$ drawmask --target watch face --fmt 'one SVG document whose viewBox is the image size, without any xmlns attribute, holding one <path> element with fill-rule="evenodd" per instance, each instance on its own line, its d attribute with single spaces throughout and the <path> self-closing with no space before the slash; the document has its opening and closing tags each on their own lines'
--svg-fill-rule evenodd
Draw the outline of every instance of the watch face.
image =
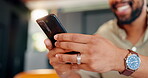
<svg viewBox="0 0 148 78">
<path fill-rule="evenodd" d="M 132 70 L 135 70 L 139 68 L 140 66 L 140 62 L 141 62 L 139 57 L 135 54 L 131 54 L 133 55 L 128 56 L 126 62 L 128 68 Z"/>
</svg>

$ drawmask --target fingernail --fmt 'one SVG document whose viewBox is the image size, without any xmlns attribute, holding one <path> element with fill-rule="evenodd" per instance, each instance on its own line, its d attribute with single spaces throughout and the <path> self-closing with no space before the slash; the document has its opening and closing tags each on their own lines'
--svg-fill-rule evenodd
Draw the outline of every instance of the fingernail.
<svg viewBox="0 0 148 78">
<path fill-rule="evenodd" d="M 50 49 L 52 48 L 52 46 L 49 40 L 47 38 L 44 42 L 47 48 Z"/>
<path fill-rule="evenodd" d="M 55 56 L 56 58 L 60 58 L 58 57 L 61 55 L 57 54 Z"/>
<path fill-rule="evenodd" d="M 58 36 L 56 35 L 55 35 L 54 38 L 56 41 Z"/>
<path fill-rule="evenodd" d="M 51 46 L 51 44 L 49 40 L 46 41 L 48 42 L 46 42 L 48 46 Z"/>
<path fill-rule="evenodd" d="M 48 43 L 48 39 L 45 39 L 44 42 L 47 46 Z"/>
<path fill-rule="evenodd" d="M 55 42 L 55 46 L 58 47 L 59 47 L 58 43 L 60 42 Z"/>
</svg>

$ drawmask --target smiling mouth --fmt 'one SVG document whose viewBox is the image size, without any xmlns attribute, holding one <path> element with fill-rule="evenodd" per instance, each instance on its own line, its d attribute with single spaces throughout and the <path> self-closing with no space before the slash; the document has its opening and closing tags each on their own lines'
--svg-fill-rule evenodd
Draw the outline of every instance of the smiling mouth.
<svg viewBox="0 0 148 78">
<path fill-rule="evenodd" d="M 129 8 L 132 7 L 133 3 L 133 1 L 120 1 L 122 2 L 117 2 L 112 5 L 112 8 L 115 10 L 121 11 Z"/>
<path fill-rule="evenodd" d="M 128 5 L 123 5 L 125 6 L 121 6 L 117 8 L 117 11 L 122 12 L 130 8 L 130 6 Z"/>
</svg>

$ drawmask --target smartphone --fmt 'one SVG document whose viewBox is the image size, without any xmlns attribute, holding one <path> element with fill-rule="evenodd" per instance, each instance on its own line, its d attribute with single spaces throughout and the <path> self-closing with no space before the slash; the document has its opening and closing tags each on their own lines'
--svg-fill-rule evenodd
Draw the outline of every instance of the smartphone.
<svg viewBox="0 0 148 78">
<path fill-rule="evenodd" d="M 54 40 L 54 35 L 61 33 L 66 33 L 67 32 L 59 20 L 55 14 L 50 14 L 46 16 L 36 20 L 36 21 L 40 27 L 44 32 L 46 35 L 51 41 L 54 47 L 54 42 L 55 44 L 56 40 Z"/>
<path fill-rule="evenodd" d="M 67 32 L 59 20 L 55 14 L 50 14 L 46 16 L 36 20 L 36 21 L 40 27 L 51 41 L 53 46 L 55 47 L 54 43 L 57 41 L 54 39 L 54 35 L 61 33 L 67 33 Z M 72 51 L 73 52 L 64 53 L 67 54 L 76 54 L 80 52 L 76 52 Z"/>
</svg>

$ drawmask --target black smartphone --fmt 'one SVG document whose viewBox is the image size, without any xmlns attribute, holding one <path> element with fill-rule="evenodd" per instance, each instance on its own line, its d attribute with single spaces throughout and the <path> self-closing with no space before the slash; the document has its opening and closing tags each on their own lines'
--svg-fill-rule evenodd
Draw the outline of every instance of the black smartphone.
<svg viewBox="0 0 148 78">
<path fill-rule="evenodd" d="M 55 14 L 50 14 L 46 16 L 36 20 L 36 21 L 39 25 L 40 27 L 51 41 L 54 47 L 55 47 L 54 43 L 57 41 L 54 39 L 54 35 L 61 33 L 67 33 L 67 32 L 59 20 Z M 80 52 L 76 52 L 72 51 L 73 52 L 64 53 L 67 54 L 76 54 Z"/>
<path fill-rule="evenodd" d="M 47 36 L 51 41 L 53 45 L 55 45 L 53 44 L 57 41 L 55 40 L 54 39 L 54 35 L 61 33 L 66 33 L 67 32 L 59 20 L 55 14 L 50 14 L 48 15 L 36 20 L 36 21 Z"/>
</svg>

